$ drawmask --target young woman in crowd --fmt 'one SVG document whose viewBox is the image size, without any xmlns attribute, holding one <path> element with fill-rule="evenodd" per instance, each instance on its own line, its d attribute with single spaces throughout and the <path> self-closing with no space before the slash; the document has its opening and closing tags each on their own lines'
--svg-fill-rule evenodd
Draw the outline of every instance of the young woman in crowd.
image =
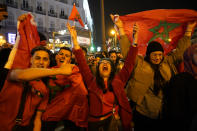
<svg viewBox="0 0 197 131">
<path fill-rule="evenodd" d="M 113 63 L 109 58 L 104 58 L 100 60 L 97 66 L 97 73 L 95 78 L 86 62 L 85 58 L 81 49 L 77 41 L 77 35 L 76 31 L 74 27 L 72 27 L 68 24 L 67 26 L 71 34 L 74 45 L 74 53 L 76 57 L 80 71 L 81 71 L 84 81 L 87 86 L 89 93 L 89 113 L 88 130 L 93 131 L 97 131 L 102 130 L 106 131 L 111 130 L 115 130 L 120 129 L 120 120 L 124 131 L 129 131 L 131 128 L 131 124 L 132 114 L 126 94 L 124 90 L 124 87 L 134 67 L 136 55 L 137 55 L 137 47 L 133 45 L 129 47 L 129 51 L 123 68 L 116 76 L 115 73 L 115 68 Z"/>
</svg>

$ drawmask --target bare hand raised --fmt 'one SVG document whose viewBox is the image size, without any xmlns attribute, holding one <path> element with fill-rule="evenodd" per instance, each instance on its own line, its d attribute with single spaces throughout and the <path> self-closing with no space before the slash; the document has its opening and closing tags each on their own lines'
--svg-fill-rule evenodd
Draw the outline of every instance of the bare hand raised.
<svg viewBox="0 0 197 131">
<path fill-rule="evenodd" d="M 75 27 L 76 26 L 72 26 L 72 28 L 69 23 L 67 23 L 67 27 L 69 31 L 73 41 L 74 47 L 75 49 L 79 49 L 80 47 L 77 40 L 77 33 Z"/>
</svg>

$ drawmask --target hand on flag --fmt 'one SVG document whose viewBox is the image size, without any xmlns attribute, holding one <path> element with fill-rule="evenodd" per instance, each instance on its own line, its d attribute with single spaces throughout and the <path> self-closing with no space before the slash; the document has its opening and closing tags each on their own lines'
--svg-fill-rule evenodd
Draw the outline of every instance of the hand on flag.
<svg viewBox="0 0 197 131">
<path fill-rule="evenodd" d="M 188 22 L 195 21 L 197 20 L 197 11 L 193 10 L 185 9 L 154 9 L 156 10 L 151 10 L 130 14 L 123 16 L 119 16 L 124 26 L 124 30 L 130 41 L 133 41 L 133 24 L 137 22 L 140 28 L 138 29 L 139 31 L 138 38 L 139 36 L 138 43 L 138 53 L 141 55 L 145 55 L 147 45 L 152 41 L 156 41 L 160 43 L 161 43 L 164 48 L 165 52 L 165 54 L 169 53 L 172 50 L 176 48 L 179 39 L 182 38 L 187 28 L 186 27 L 188 23 Z"/>
<path fill-rule="evenodd" d="M 192 32 L 195 27 L 197 23 L 197 21 L 193 21 L 195 22 L 189 22 L 187 26 L 187 28 L 185 32 L 186 37 L 187 36 L 191 36 Z"/>
<path fill-rule="evenodd" d="M 115 25 L 119 28 L 123 28 L 123 22 L 119 19 L 119 15 L 115 14 L 117 15 L 114 15 L 110 14 L 110 16 Z"/>
</svg>

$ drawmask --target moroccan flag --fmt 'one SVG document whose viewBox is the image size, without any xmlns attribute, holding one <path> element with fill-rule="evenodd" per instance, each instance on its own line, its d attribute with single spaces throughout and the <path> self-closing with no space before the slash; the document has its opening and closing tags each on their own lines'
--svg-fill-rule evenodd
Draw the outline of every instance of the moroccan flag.
<svg viewBox="0 0 197 131">
<path fill-rule="evenodd" d="M 80 26 L 84 27 L 84 25 L 79 13 L 75 5 L 74 3 L 73 8 L 70 15 L 68 19 L 73 21 L 78 20 L 78 22 L 82 25 Z"/>
<path fill-rule="evenodd" d="M 33 16 L 31 14 L 27 14 L 27 16 L 25 20 L 20 22 L 18 30 L 20 37 L 19 43 L 13 63 L 12 68 L 13 69 L 18 68 L 23 69 L 29 67 L 30 67 L 30 61 L 31 55 L 30 53 L 33 48 L 40 45 L 40 40 L 39 33 L 38 35 L 36 24 L 35 26 L 32 22 Z"/>
<path fill-rule="evenodd" d="M 146 48 L 149 42 L 153 41 L 157 41 L 161 43 L 164 48 L 166 54 L 176 47 L 177 44 L 179 39 L 184 35 L 188 22 L 196 21 L 197 19 L 197 11 L 186 9 L 154 9 L 156 10 L 152 10 L 135 13 L 123 16 L 120 16 L 120 18 L 123 22 L 124 26 L 124 29 L 130 40 L 132 43 L 133 39 L 132 37 L 133 31 L 133 26 L 136 22 L 139 27 L 138 41 L 138 45 L 139 49 L 138 50 L 139 54 L 144 55 L 145 55 L 146 51 Z"/>
</svg>

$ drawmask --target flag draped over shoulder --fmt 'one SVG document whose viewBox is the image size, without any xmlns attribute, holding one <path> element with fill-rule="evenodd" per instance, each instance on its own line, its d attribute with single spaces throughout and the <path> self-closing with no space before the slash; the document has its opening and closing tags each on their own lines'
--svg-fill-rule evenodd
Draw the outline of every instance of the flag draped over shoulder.
<svg viewBox="0 0 197 131">
<path fill-rule="evenodd" d="M 124 25 L 124 29 L 130 40 L 131 41 L 133 41 L 132 35 L 133 33 L 133 26 L 135 22 L 139 26 L 138 41 L 138 50 L 139 54 L 144 55 L 145 55 L 147 44 L 152 41 L 157 41 L 161 43 L 165 51 L 165 54 L 169 52 L 176 47 L 177 44 L 179 39 L 183 36 L 186 29 L 187 23 L 190 22 L 197 20 L 197 11 L 186 9 L 154 9 L 156 10 L 152 10 L 135 13 L 123 16 L 119 16 L 122 21 Z"/>
<path fill-rule="evenodd" d="M 12 65 L 12 69 L 18 68 L 23 69 L 29 67 L 30 65 L 31 54 L 30 53 L 33 48 L 40 45 L 40 39 L 39 34 L 38 34 L 36 25 L 32 24 L 33 20 L 33 16 L 31 14 L 27 14 L 27 15 L 26 19 L 19 24 L 18 30 L 20 37 L 19 43 L 14 60 Z"/>
<path fill-rule="evenodd" d="M 78 21 L 83 28 L 84 26 L 84 25 L 79 13 L 75 5 L 76 4 L 74 4 L 70 15 L 68 19 L 73 21 L 78 20 Z"/>
</svg>

